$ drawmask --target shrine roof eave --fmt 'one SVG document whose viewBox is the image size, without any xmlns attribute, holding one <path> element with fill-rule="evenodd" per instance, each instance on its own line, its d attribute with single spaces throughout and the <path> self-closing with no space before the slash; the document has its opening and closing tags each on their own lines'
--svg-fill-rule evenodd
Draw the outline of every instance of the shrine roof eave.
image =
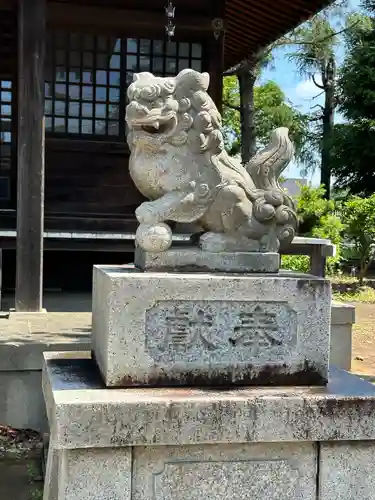
<svg viewBox="0 0 375 500">
<path fill-rule="evenodd" d="M 227 69 L 237 64 L 262 48 L 273 42 L 303 22 L 307 20 L 320 10 L 330 4 L 333 0 L 265 0 L 261 2 L 257 0 L 226 0 L 225 13 L 225 34 L 224 51 L 225 68 Z"/>
</svg>

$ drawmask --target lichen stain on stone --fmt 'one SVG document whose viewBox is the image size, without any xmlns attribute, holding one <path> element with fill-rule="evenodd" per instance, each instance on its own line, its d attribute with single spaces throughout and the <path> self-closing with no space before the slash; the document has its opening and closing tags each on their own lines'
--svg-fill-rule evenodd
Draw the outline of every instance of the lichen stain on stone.
<svg viewBox="0 0 375 500">
<path fill-rule="evenodd" d="M 239 386 L 296 386 L 312 385 L 323 386 L 327 384 L 327 379 L 323 377 L 314 366 L 306 360 L 299 368 L 291 373 L 287 372 L 287 365 L 265 365 L 260 370 L 252 365 L 247 365 L 236 370 L 232 368 L 219 370 L 199 370 L 199 373 L 193 372 L 168 373 L 162 370 L 156 370 L 143 380 L 128 376 L 121 378 L 115 386 L 120 387 L 184 387 L 189 386 L 191 387 L 228 388 Z"/>
<path fill-rule="evenodd" d="M 345 416 L 348 419 L 353 419 L 353 421 L 358 422 L 358 419 L 373 416 L 375 411 L 375 400 L 372 398 L 357 398 L 349 397 L 345 398 L 342 397 L 338 398 L 333 398 L 318 402 L 318 406 L 320 413 L 323 417 L 330 417 L 334 416 L 341 417 Z"/>
<path fill-rule="evenodd" d="M 320 279 L 305 279 L 301 278 L 296 281 L 298 291 L 304 291 L 314 295 L 317 293 L 322 293 L 327 286 L 329 286 L 329 284 L 326 280 Z"/>
</svg>

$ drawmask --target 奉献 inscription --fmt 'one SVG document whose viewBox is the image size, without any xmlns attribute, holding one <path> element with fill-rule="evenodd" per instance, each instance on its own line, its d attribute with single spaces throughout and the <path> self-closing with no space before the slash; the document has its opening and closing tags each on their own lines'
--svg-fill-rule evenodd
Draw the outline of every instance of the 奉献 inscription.
<svg viewBox="0 0 375 500">
<path fill-rule="evenodd" d="M 182 306 L 175 308 L 174 314 L 168 315 L 166 318 L 166 333 L 165 340 L 168 347 L 181 348 L 185 348 L 195 342 L 199 339 L 209 347 L 213 348 L 220 346 L 209 340 L 206 334 L 213 325 L 214 317 L 210 314 L 206 314 L 204 310 L 198 308 L 192 316 L 188 308 Z"/>
<path fill-rule="evenodd" d="M 261 347 L 268 347 L 282 344 L 282 340 L 278 337 L 278 331 L 277 318 L 276 314 L 272 312 L 268 312 L 260 306 L 257 306 L 253 312 L 246 312 L 240 313 L 240 325 L 234 327 L 234 334 L 229 340 L 234 345 L 241 343 L 245 346 L 253 346 L 255 342 Z"/>
<path fill-rule="evenodd" d="M 159 362 L 188 361 L 194 361 L 203 357 L 207 360 L 220 362 L 220 358 L 231 359 L 237 362 L 248 360 L 249 356 L 275 358 L 289 354 L 296 344 L 297 340 L 297 332 L 296 315 L 294 311 L 287 303 L 281 302 L 202 301 L 159 301 L 150 309 L 146 311 L 145 326 L 146 347 L 154 359 Z"/>
</svg>

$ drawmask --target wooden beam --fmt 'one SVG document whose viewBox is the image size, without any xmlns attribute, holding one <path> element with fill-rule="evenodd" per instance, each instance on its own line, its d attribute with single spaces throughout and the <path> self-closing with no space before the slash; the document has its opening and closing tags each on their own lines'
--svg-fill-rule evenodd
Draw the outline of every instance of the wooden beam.
<svg viewBox="0 0 375 500">
<path fill-rule="evenodd" d="M 43 234 L 44 198 L 44 76 L 46 0 L 18 0 L 18 135 L 17 139 L 18 145 L 17 211 L 16 278 L 16 311 L 29 312 L 39 312 L 42 308 Z"/>
<path fill-rule="evenodd" d="M 48 23 L 54 26 L 76 26 L 80 28 L 91 26 L 99 26 L 103 29 L 110 28 L 116 28 L 124 29 L 130 26 L 134 28 L 139 27 L 154 28 L 159 25 L 163 29 L 166 22 L 166 17 L 164 11 L 146 11 L 129 9 L 78 5 L 74 4 L 66 4 L 50 1 L 48 4 Z M 178 16 L 176 8 L 176 17 L 175 24 L 181 29 L 195 31 L 207 31 L 212 30 L 212 18 L 199 15 L 186 15 L 181 12 Z"/>
</svg>

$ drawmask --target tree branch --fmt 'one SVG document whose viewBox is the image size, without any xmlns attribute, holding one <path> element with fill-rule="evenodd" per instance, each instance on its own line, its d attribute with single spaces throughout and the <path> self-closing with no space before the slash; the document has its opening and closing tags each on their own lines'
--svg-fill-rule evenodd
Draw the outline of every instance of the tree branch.
<svg viewBox="0 0 375 500">
<path fill-rule="evenodd" d="M 317 104 L 313 106 L 309 109 L 313 109 L 317 107 L 318 107 L 323 111 L 324 111 L 324 107 L 322 105 L 318 104 Z"/>
<path fill-rule="evenodd" d="M 254 68 L 262 59 L 262 58 L 267 56 L 273 49 L 273 43 L 271 45 L 254 53 L 251 53 L 249 56 L 227 70 L 223 72 L 223 76 L 232 76 L 237 75 L 242 70 L 250 70 Z"/>
<path fill-rule="evenodd" d="M 223 72 L 223 76 L 232 76 L 236 75 L 241 68 L 247 63 L 248 64 L 256 65 L 262 57 L 273 50 L 286 45 L 315 45 L 326 41 L 351 29 L 360 23 L 360 18 L 351 25 L 337 32 L 335 32 L 322 38 L 322 39 L 310 42 L 305 40 L 293 40 L 285 38 L 281 38 L 267 47 L 250 56 L 231 68 Z M 314 82 L 317 87 L 322 88 L 318 84 Z"/>
<path fill-rule="evenodd" d="M 236 111 L 240 111 L 240 106 L 237 106 L 230 103 L 226 101 L 223 101 L 223 106 L 225 106 Z"/>
<path fill-rule="evenodd" d="M 278 47 L 285 45 L 316 45 L 320 43 L 324 42 L 349 30 L 356 26 L 360 21 L 360 19 L 356 20 L 352 25 L 348 26 L 337 32 L 332 33 L 321 39 L 315 40 L 316 41 L 296 40 L 291 40 L 286 38 L 282 39 L 280 39 L 280 43 L 276 44 L 275 43 L 275 48 Z"/>
<path fill-rule="evenodd" d="M 312 96 L 312 100 L 314 100 L 324 94 L 324 91 L 322 91 L 322 92 L 318 94 L 313 97 Z"/>
<path fill-rule="evenodd" d="M 308 121 L 310 122 L 314 122 L 319 121 L 324 117 L 321 115 L 319 116 L 317 116 L 313 118 L 309 118 Z"/>
<path fill-rule="evenodd" d="M 238 64 L 234 66 L 223 72 L 223 76 L 232 76 L 236 75 L 238 70 L 240 66 L 240 63 L 238 63 Z"/>
<path fill-rule="evenodd" d="M 313 73 L 311 76 L 312 80 L 316 87 L 321 88 L 319 89 L 325 90 L 325 87 L 324 86 L 317 83 L 315 77 L 315 76 Z"/>
</svg>

